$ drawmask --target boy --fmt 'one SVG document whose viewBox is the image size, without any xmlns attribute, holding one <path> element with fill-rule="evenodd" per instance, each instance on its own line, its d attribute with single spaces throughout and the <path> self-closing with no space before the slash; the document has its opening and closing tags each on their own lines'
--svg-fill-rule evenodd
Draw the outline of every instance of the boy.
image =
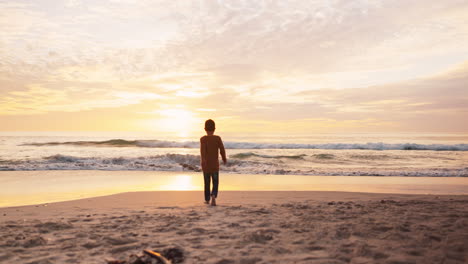
<svg viewBox="0 0 468 264">
<path fill-rule="evenodd" d="M 205 203 L 208 204 L 211 196 L 211 205 L 216 207 L 216 200 L 218 191 L 219 177 L 219 164 L 218 153 L 220 153 L 224 164 L 227 162 L 226 155 L 223 143 L 220 137 L 214 134 L 215 128 L 215 122 L 210 119 L 205 121 L 205 130 L 207 135 L 200 138 L 200 142 L 201 164 L 203 172 L 204 178 L 204 185 Z M 210 182 L 212 178 L 213 184 L 213 188 L 210 196 Z"/>
</svg>

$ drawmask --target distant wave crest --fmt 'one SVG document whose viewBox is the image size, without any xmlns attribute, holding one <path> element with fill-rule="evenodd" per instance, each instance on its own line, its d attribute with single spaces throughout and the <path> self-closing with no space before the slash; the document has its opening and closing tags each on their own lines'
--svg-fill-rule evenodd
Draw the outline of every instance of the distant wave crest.
<svg viewBox="0 0 468 264">
<path fill-rule="evenodd" d="M 306 156 L 305 154 L 295 155 L 262 155 L 251 152 L 246 152 L 248 153 L 241 153 L 235 154 L 230 157 L 234 158 L 243 159 L 254 157 L 257 157 L 271 159 L 279 159 L 283 158 L 290 159 L 302 159 Z"/>
<path fill-rule="evenodd" d="M 410 143 L 392 144 L 379 142 L 373 143 L 334 143 L 312 144 L 277 143 L 264 143 L 242 142 L 225 142 L 225 147 L 229 149 L 352 149 L 375 150 L 424 150 L 447 151 L 468 151 L 468 144 L 454 144 L 450 145 L 446 144 L 422 144 Z M 113 139 L 112 140 L 100 141 L 80 141 L 58 142 L 48 142 L 42 143 L 36 142 L 23 144 L 25 145 L 36 146 L 47 146 L 66 145 L 83 146 L 106 147 L 135 147 L 158 148 L 199 148 L 199 142 L 193 141 L 177 142 L 179 141 L 151 140 L 135 140 Z"/>
</svg>

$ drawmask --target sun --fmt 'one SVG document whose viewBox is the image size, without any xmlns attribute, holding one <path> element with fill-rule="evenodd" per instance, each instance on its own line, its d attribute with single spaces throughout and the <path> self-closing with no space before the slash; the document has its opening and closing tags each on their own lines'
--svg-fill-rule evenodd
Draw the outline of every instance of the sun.
<svg viewBox="0 0 468 264">
<path fill-rule="evenodd" d="M 160 115 L 160 119 L 153 119 L 149 121 L 150 123 L 151 130 L 153 130 L 161 132 L 170 133 L 179 137 L 186 138 L 191 134 L 195 132 L 196 128 L 201 126 L 203 126 L 199 124 L 200 120 L 194 112 L 181 108 L 170 108 L 155 111 Z"/>
</svg>

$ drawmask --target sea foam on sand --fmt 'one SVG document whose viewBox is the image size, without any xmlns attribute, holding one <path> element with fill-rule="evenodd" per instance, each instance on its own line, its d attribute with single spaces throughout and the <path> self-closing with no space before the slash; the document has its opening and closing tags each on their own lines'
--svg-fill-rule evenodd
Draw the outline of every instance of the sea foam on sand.
<svg viewBox="0 0 468 264">
<path fill-rule="evenodd" d="M 105 259 L 125 260 L 132 254 L 138 254 L 145 249 L 163 252 L 169 248 L 178 248 L 183 254 L 183 263 L 371 263 L 468 263 L 468 195 L 450 196 L 358 193 L 340 192 L 298 192 L 294 191 L 272 192 L 253 192 L 229 191 L 220 193 L 217 207 L 205 206 L 202 201 L 203 193 L 199 191 L 185 192 L 144 192 L 128 193 L 64 202 L 18 207 L 0 208 L 0 263 L 105 263 Z M 172 263 L 181 262 L 180 257 Z"/>
</svg>

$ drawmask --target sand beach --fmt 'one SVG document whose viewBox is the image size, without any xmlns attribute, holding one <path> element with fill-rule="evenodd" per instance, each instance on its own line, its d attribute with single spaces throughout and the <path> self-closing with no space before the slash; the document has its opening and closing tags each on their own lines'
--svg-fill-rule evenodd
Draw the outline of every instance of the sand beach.
<svg viewBox="0 0 468 264">
<path fill-rule="evenodd" d="M 277 263 L 466 263 L 468 259 L 468 195 L 428 195 L 384 194 L 348 192 L 294 191 L 226 191 L 221 193 L 216 208 L 203 204 L 201 191 L 158 191 L 154 192 L 133 192 L 62 202 L 25 206 L 0 208 L 0 263 L 103 263 L 125 263 L 132 254 L 141 254 L 145 248 L 164 253 L 177 252 L 167 257 L 174 263 L 216 263 L 220 264 Z"/>
<path fill-rule="evenodd" d="M 468 264 L 468 0 L 392 1 L 202 1 L 64 0 L 33 1 L 1 0 L 0 11 L 0 264 L 379 264 Z"/>
</svg>

